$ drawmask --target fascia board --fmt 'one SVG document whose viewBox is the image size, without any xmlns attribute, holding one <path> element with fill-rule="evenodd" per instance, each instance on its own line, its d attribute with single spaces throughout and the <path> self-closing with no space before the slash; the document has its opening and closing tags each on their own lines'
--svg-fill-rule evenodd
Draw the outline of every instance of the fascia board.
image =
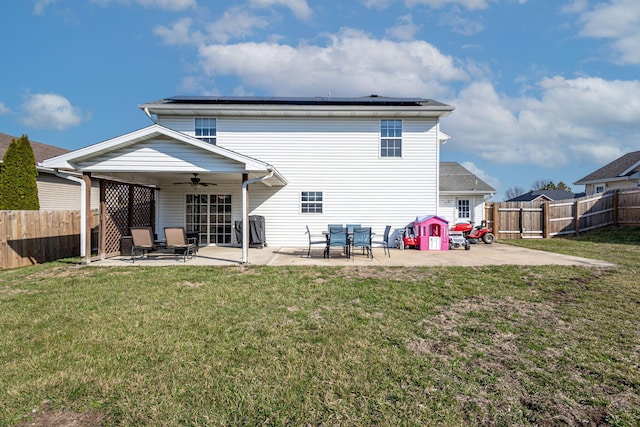
<svg viewBox="0 0 640 427">
<path fill-rule="evenodd" d="M 624 177 L 635 171 L 640 165 L 640 161 L 638 162 L 637 162 L 627 169 L 620 174 L 619 177 Z"/>
<path fill-rule="evenodd" d="M 573 185 L 585 185 L 596 184 L 612 182 L 621 181 L 625 181 L 629 179 L 630 178 L 625 176 L 621 176 L 619 177 L 607 178 L 591 180 L 579 181 L 573 183 Z"/>
<path fill-rule="evenodd" d="M 179 116 L 183 115 L 196 116 L 210 115 L 215 116 L 274 117 L 335 117 L 339 118 L 382 117 L 394 117 L 403 118 L 426 117 L 434 118 L 449 116 L 455 107 L 447 106 L 419 107 L 379 106 L 375 107 L 367 106 L 358 107 L 350 106 L 316 106 L 312 108 L 308 106 L 257 105 L 213 105 L 185 104 L 180 106 L 160 104 L 144 104 L 139 107 L 156 115 L 172 115 Z"/>
<path fill-rule="evenodd" d="M 161 135 L 184 142 L 199 148 L 230 159 L 244 165 L 245 170 L 264 171 L 268 171 L 268 164 L 264 162 L 251 158 L 215 145 L 210 144 L 160 125 L 155 124 L 145 128 L 62 155 L 44 161 L 41 165 L 54 169 L 62 169 L 77 170 L 77 163 L 104 153 L 112 151 Z"/>
</svg>

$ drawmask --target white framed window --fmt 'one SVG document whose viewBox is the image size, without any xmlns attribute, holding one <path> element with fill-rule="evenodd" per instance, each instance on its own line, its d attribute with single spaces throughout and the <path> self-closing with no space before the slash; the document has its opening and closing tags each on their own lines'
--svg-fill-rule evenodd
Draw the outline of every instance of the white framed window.
<svg viewBox="0 0 640 427">
<path fill-rule="evenodd" d="M 402 157 L 402 120 L 380 120 L 380 157 Z"/>
<path fill-rule="evenodd" d="M 471 217 L 470 206 L 470 201 L 467 199 L 458 199 L 457 202 L 457 215 L 458 219 L 470 219 Z"/>
<path fill-rule="evenodd" d="M 595 188 L 595 193 L 601 193 L 605 192 L 605 185 L 596 185 Z"/>
<path fill-rule="evenodd" d="M 302 191 L 301 194 L 301 213 L 322 213 L 323 209 L 323 193 L 318 191 Z"/>
<path fill-rule="evenodd" d="M 195 118 L 195 137 L 203 141 L 216 145 L 216 139 L 217 125 L 216 118 Z"/>
</svg>

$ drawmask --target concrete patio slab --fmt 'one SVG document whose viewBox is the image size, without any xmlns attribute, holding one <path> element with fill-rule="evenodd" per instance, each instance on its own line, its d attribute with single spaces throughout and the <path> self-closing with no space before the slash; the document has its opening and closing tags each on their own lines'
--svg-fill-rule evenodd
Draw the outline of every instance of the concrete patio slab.
<svg viewBox="0 0 640 427">
<path fill-rule="evenodd" d="M 349 260 L 340 255 L 339 251 L 332 252 L 332 259 L 323 258 L 323 249 L 313 248 L 311 257 L 307 257 L 307 248 L 267 247 L 262 249 L 250 248 L 248 254 L 248 265 L 288 266 L 303 265 L 330 266 L 364 265 L 375 266 L 475 266 L 498 265 L 575 265 L 589 267 L 615 267 L 615 264 L 603 261 L 529 249 L 504 244 L 496 243 L 491 245 L 481 244 L 472 245 L 470 250 L 458 249 L 446 251 L 428 251 L 391 249 L 391 256 L 384 255 L 382 248 L 374 248 L 374 258 L 370 259 L 358 252 Z M 181 257 L 177 259 L 173 254 L 152 252 L 149 258 L 137 259 L 133 263 L 130 257 L 118 257 L 92 262 L 92 266 L 173 266 L 177 265 L 194 266 L 223 266 L 242 265 L 242 248 L 209 246 L 200 248 L 196 258 L 184 262 Z"/>
</svg>

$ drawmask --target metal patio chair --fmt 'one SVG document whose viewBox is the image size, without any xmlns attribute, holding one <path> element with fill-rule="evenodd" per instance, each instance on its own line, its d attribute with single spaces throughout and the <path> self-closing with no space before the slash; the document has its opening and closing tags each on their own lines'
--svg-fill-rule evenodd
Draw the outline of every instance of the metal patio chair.
<svg viewBox="0 0 640 427">
<path fill-rule="evenodd" d="M 130 232 L 132 237 L 131 258 L 132 262 L 135 262 L 136 253 L 141 252 L 141 260 L 146 252 L 148 259 L 149 255 L 149 252 L 159 249 L 154 240 L 153 232 L 151 227 L 131 227 Z"/>
<path fill-rule="evenodd" d="M 359 228 L 355 228 L 353 234 L 353 238 L 354 258 L 355 256 L 355 248 L 361 248 L 366 249 L 366 253 L 367 257 L 373 258 L 373 255 L 371 247 L 371 227 L 361 227 Z"/>
<path fill-rule="evenodd" d="M 195 238 L 187 238 L 185 230 L 183 227 L 165 227 L 164 229 L 166 241 L 166 247 L 169 249 L 174 249 L 176 256 L 182 255 L 184 261 L 196 257 L 197 244 Z"/>
<path fill-rule="evenodd" d="M 307 256 L 310 257 L 311 249 L 312 245 L 321 245 L 325 246 L 326 251 L 327 239 L 325 236 L 313 235 L 311 233 L 308 224 L 306 227 L 306 233 L 308 236 L 309 241 L 308 252 Z M 315 239 L 319 239 L 320 240 L 315 240 Z"/>
</svg>

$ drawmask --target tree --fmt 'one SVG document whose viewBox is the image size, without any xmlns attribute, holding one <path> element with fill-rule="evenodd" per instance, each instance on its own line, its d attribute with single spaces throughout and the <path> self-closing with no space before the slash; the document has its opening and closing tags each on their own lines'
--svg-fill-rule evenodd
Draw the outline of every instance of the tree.
<svg viewBox="0 0 640 427">
<path fill-rule="evenodd" d="M 36 180 L 37 172 L 35 158 L 29 139 L 25 134 L 17 140 L 13 139 L 4 155 L 2 166 L 0 168 L 0 210 L 39 210 L 39 204 L 37 184 Z"/>
<path fill-rule="evenodd" d="M 523 188 L 516 186 L 509 188 L 505 191 L 505 195 L 507 200 L 514 198 L 523 194 L 526 192 Z"/>
<path fill-rule="evenodd" d="M 564 191 L 571 192 L 571 188 L 567 186 L 564 182 L 560 182 L 556 185 L 553 181 L 544 179 L 542 180 L 536 180 L 532 185 L 532 190 L 560 190 Z"/>
</svg>

